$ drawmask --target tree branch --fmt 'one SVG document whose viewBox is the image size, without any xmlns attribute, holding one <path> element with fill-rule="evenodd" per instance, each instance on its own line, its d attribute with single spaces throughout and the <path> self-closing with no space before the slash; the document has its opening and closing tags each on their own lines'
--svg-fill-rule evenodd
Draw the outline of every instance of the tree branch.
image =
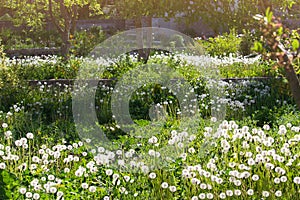
<svg viewBox="0 0 300 200">
<path fill-rule="evenodd" d="M 48 4 L 48 9 L 51 20 L 57 29 L 60 34 L 63 34 L 64 31 L 63 30 L 56 21 L 56 20 L 53 14 L 53 7 L 52 0 L 48 0 L 49 6 Z"/>
</svg>

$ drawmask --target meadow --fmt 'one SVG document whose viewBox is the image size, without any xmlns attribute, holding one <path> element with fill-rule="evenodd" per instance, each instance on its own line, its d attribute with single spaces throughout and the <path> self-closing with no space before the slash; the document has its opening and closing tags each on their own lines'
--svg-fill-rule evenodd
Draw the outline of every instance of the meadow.
<svg viewBox="0 0 300 200">
<path fill-rule="evenodd" d="M 125 132 L 115 119 L 111 103 L 114 87 L 122 76 L 142 64 L 135 55 L 125 55 L 115 60 L 98 61 L 97 66 L 102 65 L 107 69 L 102 73 L 103 78 L 113 80 L 108 84 L 98 85 L 94 107 L 97 117 L 97 125 L 104 133 L 114 147 L 102 146 L 89 150 L 95 141 L 90 138 L 82 138 L 78 132 L 72 110 L 72 100 L 78 91 L 71 85 L 58 82 L 54 84 L 42 80 L 57 79 L 75 79 L 86 58 L 72 57 L 67 61 L 57 56 L 49 56 L 8 59 L 4 55 L 1 60 L 0 85 L 0 199 L 96 199 L 111 200 L 150 199 L 193 199 L 297 199 L 300 195 L 300 148 L 300 115 L 289 91 L 288 85 L 280 71 L 275 69 L 273 63 L 263 61 L 260 57 L 248 58 L 229 54 L 223 57 L 206 56 L 194 58 L 187 55 L 161 54 L 152 54 L 147 63 L 167 66 L 178 71 L 189 84 L 196 98 L 189 101 L 186 109 L 193 116 L 184 118 L 176 95 L 160 84 L 148 84 L 135 90 L 128 102 L 131 117 L 135 124 L 127 126 L 132 132 Z M 210 69 L 191 67 L 196 66 L 213 66 L 221 78 L 214 87 L 223 88 L 222 96 L 215 101 L 210 93 L 209 82 L 202 73 Z M 226 112 L 218 119 L 221 109 L 226 108 Z M 29 80 L 37 80 L 37 84 L 31 85 Z M 255 77 L 268 77 L 264 79 L 255 79 Z M 153 113 L 148 114 L 153 107 Z M 88 126 L 84 131 L 89 132 Z"/>
</svg>

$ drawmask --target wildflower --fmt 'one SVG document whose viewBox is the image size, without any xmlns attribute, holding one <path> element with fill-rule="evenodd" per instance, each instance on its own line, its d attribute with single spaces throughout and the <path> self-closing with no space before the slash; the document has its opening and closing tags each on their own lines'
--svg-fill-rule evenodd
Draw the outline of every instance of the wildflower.
<svg viewBox="0 0 300 200">
<path fill-rule="evenodd" d="M 153 172 L 149 174 L 149 178 L 151 179 L 155 179 L 156 177 L 156 173 Z"/>
<path fill-rule="evenodd" d="M 33 199 L 38 200 L 40 197 L 41 196 L 37 193 L 34 193 L 33 195 Z"/>
<path fill-rule="evenodd" d="M 247 189 L 247 193 L 250 197 L 251 196 L 254 194 L 254 190 L 253 189 L 249 189 L 248 191 Z"/>
<path fill-rule="evenodd" d="M 200 193 L 199 196 L 200 199 L 205 199 L 205 193 Z"/>
<path fill-rule="evenodd" d="M 16 140 L 15 143 L 16 146 L 18 147 L 22 146 L 22 142 L 20 140 Z"/>
<path fill-rule="evenodd" d="M 53 181 L 55 178 L 55 176 L 53 175 L 49 175 L 48 177 L 48 181 L 49 180 Z"/>
<path fill-rule="evenodd" d="M 278 189 L 275 193 L 276 198 L 277 197 L 281 197 L 282 196 L 282 192 L 279 190 Z"/>
<path fill-rule="evenodd" d="M 29 139 L 33 139 L 34 137 L 33 133 L 30 133 L 30 132 L 26 134 L 26 137 Z"/>
<path fill-rule="evenodd" d="M 89 191 L 93 193 L 96 192 L 96 187 L 94 186 L 90 186 L 89 189 Z"/>
<path fill-rule="evenodd" d="M 148 142 L 149 144 L 153 144 L 157 143 L 158 140 L 157 137 L 153 136 L 150 138 L 149 138 Z"/>
<path fill-rule="evenodd" d="M 262 191 L 262 195 L 263 197 L 267 197 L 271 194 L 267 191 Z"/>
<path fill-rule="evenodd" d="M 295 177 L 293 180 L 294 183 L 296 184 L 300 184 L 300 177 Z"/>
<path fill-rule="evenodd" d="M 177 190 L 175 186 L 170 186 L 169 189 L 171 192 L 176 192 L 176 190 Z"/>
<path fill-rule="evenodd" d="M 274 180 L 275 185 L 276 184 L 279 184 L 280 182 L 280 178 L 277 178 L 277 176 Z"/>
<path fill-rule="evenodd" d="M 9 127 L 8 126 L 8 124 L 6 123 L 2 123 L 2 127 L 5 128 Z"/>
<path fill-rule="evenodd" d="M 255 181 L 259 180 L 259 176 L 257 175 L 253 175 L 252 178 L 253 181 Z"/>
<path fill-rule="evenodd" d="M 226 193 L 227 196 L 233 196 L 233 191 L 231 190 L 227 190 Z"/>
<path fill-rule="evenodd" d="M 21 194 L 25 194 L 27 190 L 25 189 L 27 188 L 23 188 L 23 187 L 19 189 L 19 191 Z"/>
<path fill-rule="evenodd" d="M 5 169 L 6 168 L 6 164 L 2 162 L 1 164 L 0 162 L 0 169 Z"/>
<path fill-rule="evenodd" d="M 83 189 L 87 189 L 89 185 L 86 183 L 82 183 L 81 186 Z"/>
<path fill-rule="evenodd" d="M 130 177 L 126 175 L 125 174 L 124 179 L 127 183 L 130 179 Z"/>
<path fill-rule="evenodd" d="M 214 195 L 211 193 L 207 193 L 206 197 L 209 199 L 213 199 Z"/>
<path fill-rule="evenodd" d="M 241 190 L 237 189 L 233 191 L 235 192 L 234 193 L 236 196 L 240 196 L 241 194 Z"/>
<path fill-rule="evenodd" d="M 50 187 L 49 191 L 51 191 L 49 192 L 53 194 L 57 192 L 57 188 L 53 187 Z"/>
<path fill-rule="evenodd" d="M 286 182 L 287 181 L 287 177 L 286 176 L 282 176 L 281 178 L 280 176 L 280 181 L 282 182 Z"/>
<path fill-rule="evenodd" d="M 107 176 L 111 176 L 113 173 L 114 172 L 110 169 L 108 169 L 107 168 L 106 173 Z"/>
<path fill-rule="evenodd" d="M 219 196 L 221 199 L 225 199 L 226 198 L 226 194 L 222 192 L 222 193 L 219 194 Z"/>
<path fill-rule="evenodd" d="M 33 194 L 30 192 L 26 192 L 25 196 L 27 197 L 25 198 L 32 198 Z"/>
<path fill-rule="evenodd" d="M 163 182 L 161 185 L 162 188 L 164 189 L 168 188 L 168 183 L 167 182 Z"/>
<path fill-rule="evenodd" d="M 61 191 L 58 191 L 57 193 L 57 197 L 61 197 L 65 194 Z"/>
</svg>

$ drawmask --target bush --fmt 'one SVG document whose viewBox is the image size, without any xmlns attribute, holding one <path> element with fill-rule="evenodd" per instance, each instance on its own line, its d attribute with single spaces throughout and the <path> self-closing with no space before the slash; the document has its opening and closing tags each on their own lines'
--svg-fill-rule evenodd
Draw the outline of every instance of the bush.
<svg viewBox="0 0 300 200">
<path fill-rule="evenodd" d="M 31 48 L 50 47 L 57 47 L 61 46 L 62 41 L 58 35 L 57 31 L 47 30 L 40 30 L 32 32 L 33 31 L 24 30 L 20 31 L 8 29 L 3 29 L 5 30 L 0 31 L 0 38 L 2 38 L 2 44 L 5 46 L 3 47 L 5 50 L 12 49 L 22 49 Z"/>
<path fill-rule="evenodd" d="M 242 39 L 239 46 L 239 53 L 240 51 L 241 55 L 246 56 L 251 54 L 252 52 L 252 50 L 251 49 L 254 42 L 254 38 L 253 34 L 248 31 L 245 31 L 244 29 Z"/>
<path fill-rule="evenodd" d="M 237 37 L 237 35 L 235 32 L 235 30 L 231 30 L 230 33 L 225 33 L 222 35 L 218 36 L 214 38 L 210 37 L 207 41 L 203 40 L 197 40 L 204 48 L 209 55 L 213 56 L 217 56 L 221 57 L 228 56 L 231 54 L 238 55 L 239 51 L 239 46 L 242 40 L 241 38 Z"/>
<path fill-rule="evenodd" d="M 72 41 L 71 42 L 72 46 L 71 52 L 76 56 L 87 56 L 93 49 L 97 45 L 102 42 L 105 38 L 105 35 L 101 28 L 102 27 L 97 27 L 95 26 L 87 30 L 83 30 L 76 32 Z"/>
</svg>

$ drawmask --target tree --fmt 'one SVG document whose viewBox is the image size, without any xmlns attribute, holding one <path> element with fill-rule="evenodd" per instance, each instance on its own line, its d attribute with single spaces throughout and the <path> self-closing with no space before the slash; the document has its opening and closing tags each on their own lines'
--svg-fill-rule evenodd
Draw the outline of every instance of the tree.
<svg viewBox="0 0 300 200">
<path fill-rule="evenodd" d="M 260 41 L 255 41 L 254 49 L 258 52 L 262 53 L 265 59 L 271 59 L 276 61 L 278 66 L 282 68 L 290 86 L 291 92 L 298 107 L 300 110 L 300 83 L 294 68 L 296 59 L 299 59 L 300 55 L 300 51 L 299 38 L 300 40 L 299 30 L 290 30 L 283 22 L 280 17 L 276 17 L 269 7 L 266 12 L 265 16 L 259 15 L 256 16 L 260 23 L 260 29 L 261 37 Z M 281 8 L 286 8 L 290 9 L 294 6 L 296 6 L 296 2 L 287 0 L 282 2 L 283 3 Z"/>
<path fill-rule="evenodd" d="M 74 0 L 28 0 L 22 1 L 16 0 L 6 1 L 5 6 L 13 9 L 15 14 L 14 18 L 17 25 L 25 24 L 33 30 L 39 29 L 44 27 L 45 23 L 48 21 L 55 26 L 63 42 L 61 49 L 61 53 L 65 58 L 68 55 L 70 47 L 70 40 L 75 31 L 76 27 L 76 22 L 78 18 L 79 14 L 79 9 L 88 6 L 91 15 L 98 15 L 102 14 L 100 5 L 99 0 L 80 0 L 82 1 Z"/>
<path fill-rule="evenodd" d="M 134 20 L 134 24 L 136 29 L 136 39 L 138 50 L 138 55 L 140 60 L 144 60 L 146 62 L 150 53 L 150 49 L 144 49 L 144 45 L 142 39 L 142 33 L 140 29 L 143 25 L 143 19 L 147 27 L 152 27 L 152 17 L 162 17 L 168 19 L 177 16 L 175 15 L 181 12 L 182 6 L 179 5 L 184 5 L 187 1 L 169 0 L 149 0 L 145 1 L 139 0 L 119 0 L 114 2 L 111 9 L 109 15 L 114 16 L 121 17 L 119 18 L 125 19 Z M 151 45 L 152 39 L 152 35 L 151 31 L 147 31 L 147 43 Z M 104 0 L 105 3 L 108 0 Z"/>
</svg>

